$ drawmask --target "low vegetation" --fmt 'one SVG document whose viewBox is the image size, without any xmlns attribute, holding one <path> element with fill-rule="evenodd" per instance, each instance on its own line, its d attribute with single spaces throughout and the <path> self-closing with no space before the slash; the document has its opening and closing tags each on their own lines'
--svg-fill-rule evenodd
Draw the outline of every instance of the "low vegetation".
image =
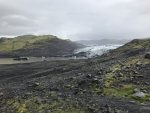
<svg viewBox="0 0 150 113">
<path fill-rule="evenodd" d="M 33 96 L 26 98 L 24 96 L 24 100 L 23 98 L 13 98 L 9 100 L 3 100 L 3 104 L 5 104 L 8 110 L 13 112 L 20 113 L 52 113 L 50 112 L 55 113 L 88 113 L 88 111 L 84 108 L 76 103 L 75 103 L 71 100 L 65 100 L 60 97 L 57 96 L 59 95 L 55 92 L 53 92 L 49 93 L 47 96 L 41 97 Z"/>
<path fill-rule="evenodd" d="M 26 35 L 24 36 L 19 36 L 15 38 L 7 38 L 9 39 L 5 38 L 1 38 L 0 41 L 0 52 L 8 52 L 18 50 L 24 48 L 32 47 L 36 47 L 36 45 L 34 44 L 42 42 L 50 41 L 57 38 L 56 36 L 48 35 L 38 36 L 30 35 Z"/>
<path fill-rule="evenodd" d="M 134 101 L 138 103 L 150 103 L 150 94 L 148 80 L 150 80 L 149 75 L 149 70 L 147 73 L 147 69 L 149 69 L 150 60 L 144 57 L 146 53 L 150 51 L 150 40 L 148 39 L 144 39 L 146 40 L 134 40 L 127 44 L 111 52 L 117 53 L 116 54 L 112 54 L 115 56 L 110 56 L 115 58 L 117 63 L 112 64 L 101 74 L 104 74 L 104 80 L 103 78 L 104 84 L 103 82 L 103 87 L 96 88 L 96 91 L 102 92 L 100 94 L 117 98 L 125 98 L 129 100 Z M 133 52 L 134 54 L 135 49 L 138 50 L 142 49 L 143 50 L 139 52 L 137 51 L 135 55 L 130 56 L 126 55 L 130 52 Z M 144 91 L 145 96 L 141 97 L 135 96 L 136 93 L 143 93 Z M 121 55 L 124 54 L 124 56 L 118 56 Z M 123 57 L 126 56 L 127 56 L 127 58 Z"/>
<path fill-rule="evenodd" d="M 0 57 L 6 58 L 11 57 L 25 56 L 28 57 L 41 57 L 43 56 L 48 57 L 69 56 L 73 55 L 75 50 L 79 48 L 84 47 L 83 45 L 79 44 L 76 43 L 69 40 L 65 40 L 57 38 L 56 36 L 48 35 L 42 35 L 38 36 L 32 35 L 23 35 L 25 36 L 20 36 L 13 38 L 1 38 L 0 41 Z"/>
<path fill-rule="evenodd" d="M 132 112 L 141 113 L 150 113 L 150 106 L 149 108 L 150 100 L 150 75 L 149 77 L 150 69 L 150 58 L 145 56 L 150 50 L 150 39 L 143 40 L 135 40 L 117 49 L 96 58 L 81 60 L 55 61 L 45 62 L 41 62 L 26 64 L 4 65 L 0 65 L 0 73 L 1 77 L 0 82 L 0 112 L 4 112 L 6 110 L 10 113 L 15 113 L 13 112 L 22 113 L 84 113 L 134 113 Z M 13 90 L 12 93 L 8 91 L 3 91 L 3 84 L 9 83 L 6 88 Z"/>
</svg>

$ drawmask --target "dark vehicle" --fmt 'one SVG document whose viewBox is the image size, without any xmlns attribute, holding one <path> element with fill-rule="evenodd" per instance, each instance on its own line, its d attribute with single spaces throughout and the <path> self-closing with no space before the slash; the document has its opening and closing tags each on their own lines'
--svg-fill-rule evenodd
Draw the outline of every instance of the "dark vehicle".
<svg viewBox="0 0 150 113">
<path fill-rule="evenodd" d="M 13 59 L 14 60 L 19 60 L 17 61 L 24 60 L 29 60 L 29 58 L 27 57 L 18 57 Z"/>
</svg>

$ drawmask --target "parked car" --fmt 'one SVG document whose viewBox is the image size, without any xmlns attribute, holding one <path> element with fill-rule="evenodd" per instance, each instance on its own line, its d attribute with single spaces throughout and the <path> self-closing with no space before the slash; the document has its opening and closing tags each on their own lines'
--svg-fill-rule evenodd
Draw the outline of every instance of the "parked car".
<svg viewBox="0 0 150 113">
<path fill-rule="evenodd" d="M 13 59 L 14 60 L 19 60 L 17 61 L 24 60 L 29 60 L 29 58 L 27 57 L 18 57 Z"/>
</svg>

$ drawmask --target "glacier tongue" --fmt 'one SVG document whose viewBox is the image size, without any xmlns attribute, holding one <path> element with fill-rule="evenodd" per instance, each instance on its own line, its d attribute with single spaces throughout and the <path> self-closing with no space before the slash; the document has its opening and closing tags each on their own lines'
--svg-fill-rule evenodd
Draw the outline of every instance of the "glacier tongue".
<svg viewBox="0 0 150 113">
<path fill-rule="evenodd" d="M 121 46 L 122 45 L 103 45 L 101 46 L 91 46 L 76 50 L 75 49 L 75 54 L 82 53 L 80 52 L 85 52 L 88 58 L 91 58 L 92 57 L 101 55 L 105 53 L 109 50 L 115 49 Z"/>
</svg>

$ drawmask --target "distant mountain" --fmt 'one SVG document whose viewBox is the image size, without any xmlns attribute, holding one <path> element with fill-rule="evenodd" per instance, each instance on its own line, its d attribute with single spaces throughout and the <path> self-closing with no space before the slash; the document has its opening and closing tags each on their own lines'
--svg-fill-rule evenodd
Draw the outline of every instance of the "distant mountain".
<svg viewBox="0 0 150 113">
<path fill-rule="evenodd" d="M 100 40 L 83 40 L 75 41 L 78 43 L 89 46 L 98 45 L 110 45 L 114 44 L 112 45 L 117 44 L 124 44 L 130 41 L 131 40 L 123 40 L 125 39 L 122 40 L 118 39 L 120 40 L 114 39 L 102 39 Z"/>
<path fill-rule="evenodd" d="M 55 36 L 51 35 L 43 35 L 39 36 L 31 35 L 23 35 L 25 36 L 20 36 L 13 38 L 0 38 L 0 57 L 8 57 L 25 56 L 39 57 L 44 56 L 48 57 L 61 56 L 65 56 L 73 53 L 74 50 L 78 48 L 83 47 L 81 44 L 78 44 L 69 40 L 64 40 L 60 39 Z"/>
</svg>

